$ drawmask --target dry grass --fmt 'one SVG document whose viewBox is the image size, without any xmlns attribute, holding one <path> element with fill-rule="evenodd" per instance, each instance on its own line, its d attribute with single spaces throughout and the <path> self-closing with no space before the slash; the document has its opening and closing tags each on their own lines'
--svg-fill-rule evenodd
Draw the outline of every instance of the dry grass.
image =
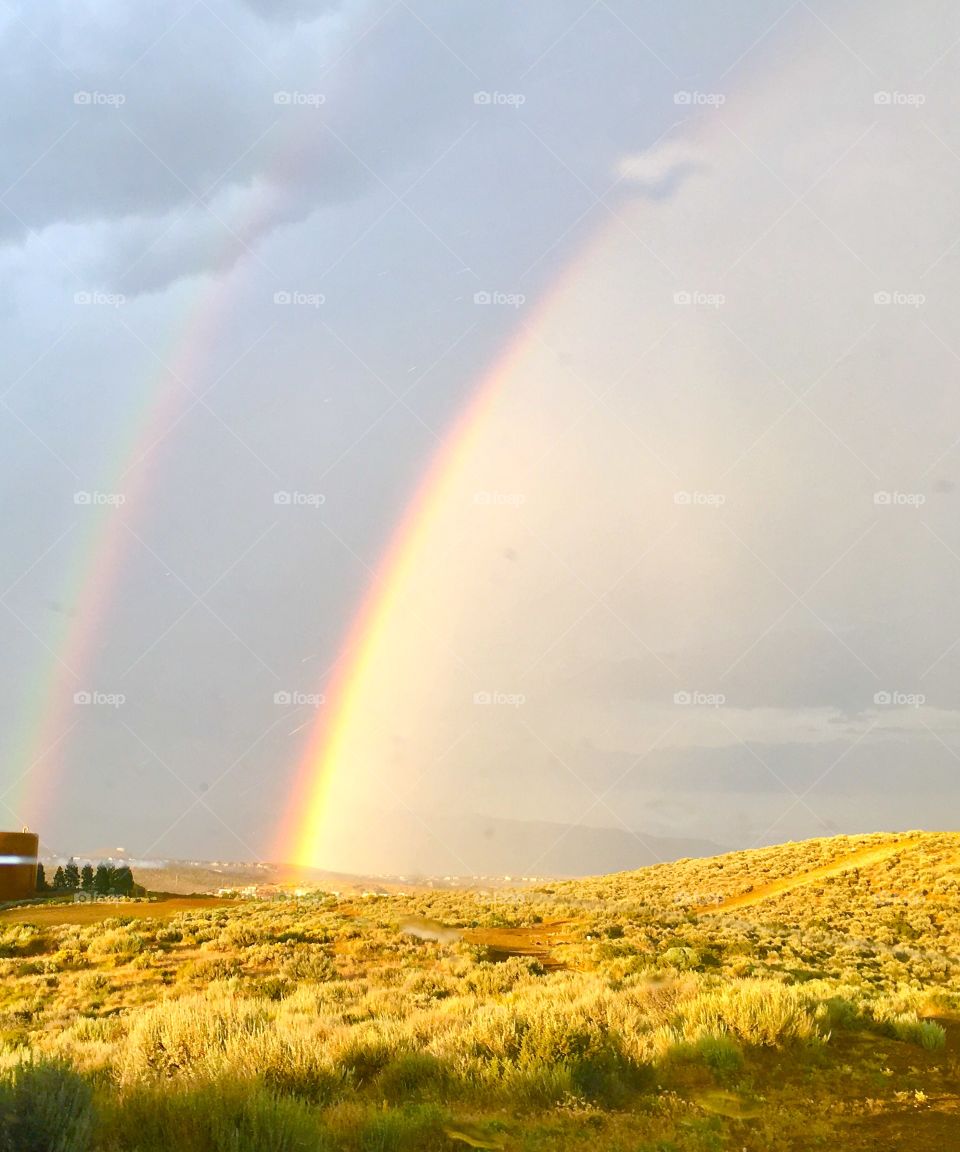
<svg viewBox="0 0 960 1152">
<path fill-rule="evenodd" d="M 492 903 L 470 892 L 422 892 L 351 904 L 328 898 L 184 907 L 169 916 L 115 914 L 98 922 L 25 921 L 0 926 L 0 1147 L 62 1148 L 63 1152 L 151 1152 L 155 1149 L 449 1149 L 459 1142 L 448 1132 L 486 1132 L 506 1147 L 552 1148 L 609 1147 L 715 1151 L 731 1136 L 751 1152 L 827 1146 L 856 1147 L 858 1119 L 956 1100 L 956 1060 L 940 1022 L 960 1005 L 953 991 L 960 913 L 956 875 L 957 837 L 926 837 L 908 853 L 876 854 L 878 840 L 820 841 L 511 894 Z M 801 892 L 789 884 L 750 911 L 697 917 L 692 911 L 711 885 L 742 893 L 751 866 L 757 884 L 776 884 L 778 867 L 813 876 Z M 453 928 L 440 942 L 415 939 L 400 929 L 413 916 Z M 57 1113 L 74 1117 L 53 1144 L 50 1109 L 34 1097 L 41 1087 Z M 849 852 L 858 852 L 858 866 L 829 875 L 817 870 Z"/>
</svg>

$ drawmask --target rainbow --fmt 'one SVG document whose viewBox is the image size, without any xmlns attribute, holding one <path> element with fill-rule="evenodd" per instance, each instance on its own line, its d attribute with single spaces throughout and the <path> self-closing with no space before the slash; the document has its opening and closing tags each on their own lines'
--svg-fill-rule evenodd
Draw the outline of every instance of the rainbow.
<svg viewBox="0 0 960 1152">
<path fill-rule="evenodd" d="M 125 526 L 128 518 L 139 513 L 148 490 L 150 471 L 147 462 L 154 449 L 184 413 L 178 411 L 185 399 L 182 381 L 197 377 L 198 366 L 215 331 L 216 309 L 196 315 L 170 368 L 162 372 L 132 420 L 133 432 L 119 462 L 106 471 L 98 491 L 124 494 L 124 506 L 89 507 L 90 524 L 75 547 L 67 581 L 67 621 L 52 644 L 44 645 L 52 657 L 31 697 L 37 703 L 27 717 L 27 729 L 8 792 L 20 786 L 20 795 L 15 800 L 17 814 L 27 817 L 35 825 L 41 821 L 50 791 L 49 784 L 75 722 L 70 716 L 75 692 L 94 687 L 85 679 L 94 673 L 97 646 L 124 570 L 124 557 L 133 538 Z"/>
<path fill-rule="evenodd" d="M 17 822 L 38 825 L 43 819 L 54 791 L 51 784 L 62 766 L 70 732 L 76 721 L 72 714 L 74 693 L 91 688 L 96 665 L 96 652 L 115 593 L 123 577 L 125 556 L 135 541 L 127 523 L 142 516 L 149 491 L 156 449 L 196 402 L 202 368 L 214 346 L 219 327 L 233 300 L 229 283 L 216 290 L 216 273 L 201 274 L 201 285 L 215 284 L 200 307 L 192 304 L 165 356 L 153 353 L 160 364 L 139 405 L 126 424 L 117 458 L 104 471 L 98 491 L 124 494 L 123 506 L 89 507 L 90 522 L 73 551 L 65 586 L 65 623 L 44 647 L 50 656 L 28 697 L 34 705 L 26 711 L 23 733 L 14 752 L 12 778 L 0 800 Z M 246 215 L 231 232 L 219 255 L 221 265 L 241 261 L 268 224 L 273 206 L 268 189 L 252 200 Z M 283 172 L 287 158 L 297 156 L 299 137 L 291 132 L 279 150 L 274 170 Z"/>
<path fill-rule="evenodd" d="M 195 386 L 232 298 L 225 286 L 189 315 L 185 332 L 177 339 L 130 421 L 119 460 L 106 470 L 99 491 L 124 493 L 123 508 L 90 509 L 90 521 L 74 549 L 66 582 L 66 621 L 45 648 L 51 654 L 30 697 L 35 706 L 26 713 L 25 733 L 17 743 L 10 783 L 0 802 L 19 788 L 9 808 L 19 822 L 41 823 L 55 790 L 50 786 L 63 765 L 73 724 L 73 693 L 93 687 L 98 647 L 125 568 L 125 556 L 136 543 L 130 524 L 143 516 L 157 465 L 156 450 L 194 403 Z M 325 686 L 327 702 L 310 732 L 294 773 L 290 805 L 275 843 L 275 858 L 306 866 L 321 862 L 328 830 L 338 814 L 331 798 L 334 785 L 349 775 L 351 742 L 364 723 L 363 709 L 373 672 L 383 656 L 382 638 L 418 568 L 446 500 L 462 481 L 482 436 L 486 435 L 533 339 L 529 332 L 578 272 L 582 257 L 575 259 L 473 391 L 469 401 L 444 438 L 399 523 L 339 649 L 332 683 Z M 265 194 L 231 236 L 230 243 L 246 252 L 246 239 L 255 240 L 271 207 Z M 283 148 L 283 156 L 297 152 L 293 146 Z"/>
<path fill-rule="evenodd" d="M 504 402 L 510 399 L 511 382 L 524 377 L 525 361 L 535 344 L 544 317 L 578 279 L 580 271 L 603 237 L 595 235 L 581 250 L 521 326 L 509 345 L 484 375 L 432 459 L 391 538 L 340 649 L 325 695 L 325 704 L 313 728 L 295 776 L 289 808 L 274 847 L 274 858 L 302 867 L 330 867 L 329 844 L 344 832 L 339 822 L 351 818 L 337 792 L 350 793 L 349 776 L 359 768 L 354 761 L 357 746 L 370 723 L 367 708 L 378 697 L 374 682 L 381 667 L 397 657 L 386 638 L 395 623 L 408 590 L 416 583 L 420 568 L 430 566 L 426 556 L 454 493 L 468 485 L 469 474 L 482 450 L 481 444 L 504 414 Z M 375 771 L 388 771 L 382 764 Z"/>
<path fill-rule="evenodd" d="M 414 574 L 446 490 L 468 456 L 498 397 L 501 374 L 517 353 L 512 348 L 476 392 L 434 458 L 398 527 L 342 646 L 335 678 L 326 698 L 326 713 L 316 725 L 298 772 L 291 809 L 290 825 L 282 831 L 276 850 L 277 859 L 285 859 L 294 845 L 292 864 L 315 866 L 326 838 L 327 821 L 332 817 L 330 793 L 336 774 L 347 767 L 347 749 L 356 726 L 363 723 L 361 712 L 371 674 L 380 656 L 380 638 L 389 619 L 396 613 L 403 589 Z"/>
</svg>

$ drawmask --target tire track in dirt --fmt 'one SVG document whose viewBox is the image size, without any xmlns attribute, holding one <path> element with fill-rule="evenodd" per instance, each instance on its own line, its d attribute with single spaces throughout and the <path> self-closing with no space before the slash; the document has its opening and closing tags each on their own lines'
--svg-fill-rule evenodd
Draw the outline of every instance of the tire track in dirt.
<svg viewBox="0 0 960 1152">
<path fill-rule="evenodd" d="M 902 837 L 883 845 L 859 849 L 809 871 L 788 876 L 755 887 L 751 890 L 727 898 L 720 903 L 698 906 L 692 910 L 698 914 L 714 913 L 751 906 L 764 900 L 855 868 L 866 867 L 883 861 L 900 852 L 909 851 L 922 842 L 921 837 Z"/>
</svg>

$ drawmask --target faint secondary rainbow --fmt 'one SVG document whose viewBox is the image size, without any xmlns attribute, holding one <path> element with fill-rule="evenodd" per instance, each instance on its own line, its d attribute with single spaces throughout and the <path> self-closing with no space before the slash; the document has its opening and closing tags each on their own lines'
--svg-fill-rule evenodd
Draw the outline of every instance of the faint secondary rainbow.
<svg viewBox="0 0 960 1152">
<path fill-rule="evenodd" d="M 88 507 L 91 524 L 81 529 L 79 543 L 74 547 L 68 577 L 65 583 L 66 623 L 52 643 L 43 645 L 51 656 L 31 697 L 36 703 L 27 716 L 26 731 L 7 792 L 20 787 L 20 794 L 11 802 L 18 814 L 36 824 L 52 794 L 51 778 L 64 753 L 75 718 L 74 694 L 100 687 L 94 683 L 97 643 L 123 573 L 125 554 L 135 539 L 126 521 L 140 512 L 147 489 L 152 453 L 178 420 L 177 409 L 192 399 L 182 382 L 194 379 L 208 343 L 215 332 L 220 300 L 216 305 L 196 313 L 168 370 L 164 368 L 152 382 L 141 405 L 129 423 L 119 461 L 104 471 L 101 487 L 92 491 L 123 494 L 123 506 Z"/>
<path fill-rule="evenodd" d="M 73 550 L 64 594 L 66 622 L 51 642 L 43 644 L 51 659 L 42 667 L 30 701 L 9 784 L 0 799 L 10 815 L 36 824 L 46 815 L 55 790 L 51 787 L 69 747 L 69 734 L 75 724 L 74 693 L 96 689 L 96 649 L 116 591 L 122 579 L 126 553 L 138 546 L 129 521 L 143 516 L 151 475 L 157 466 L 156 451 L 204 391 L 197 384 L 233 298 L 234 281 L 218 282 L 215 272 L 200 275 L 202 296 L 196 301 L 164 356 L 154 354 L 160 363 L 147 388 L 142 402 L 124 426 L 118 452 L 101 477 L 100 493 L 123 493 L 124 505 L 89 509 L 91 521 Z M 274 210 L 273 191 L 282 185 L 290 164 L 303 162 L 300 134 L 290 132 L 280 148 L 273 169 L 275 181 L 266 183 L 228 237 L 220 253 L 221 263 L 234 264 L 242 259 L 269 226 Z"/>
</svg>

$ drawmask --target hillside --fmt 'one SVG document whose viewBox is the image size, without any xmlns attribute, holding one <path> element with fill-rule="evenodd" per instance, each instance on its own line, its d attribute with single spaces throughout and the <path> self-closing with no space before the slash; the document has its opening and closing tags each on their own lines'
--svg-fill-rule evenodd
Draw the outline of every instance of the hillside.
<svg viewBox="0 0 960 1152">
<path fill-rule="evenodd" d="M 171 1146 L 208 1151 L 313 1148 L 334 1152 L 450 1152 L 459 1147 L 655 1152 L 807 1152 L 811 1149 L 927 1151 L 960 1143 L 960 884 L 960 833 L 891 833 L 809 841 L 516 890 L 407 889 L 378 896 L 323 893 L 284 899 L 152 903 L 12 910 L 0 916 L 0 1113 L 42 1125 L 44 1098 L 72 1101 L 78 1127 L 68 1152 L 158 1152 Z"/>
</svg>

